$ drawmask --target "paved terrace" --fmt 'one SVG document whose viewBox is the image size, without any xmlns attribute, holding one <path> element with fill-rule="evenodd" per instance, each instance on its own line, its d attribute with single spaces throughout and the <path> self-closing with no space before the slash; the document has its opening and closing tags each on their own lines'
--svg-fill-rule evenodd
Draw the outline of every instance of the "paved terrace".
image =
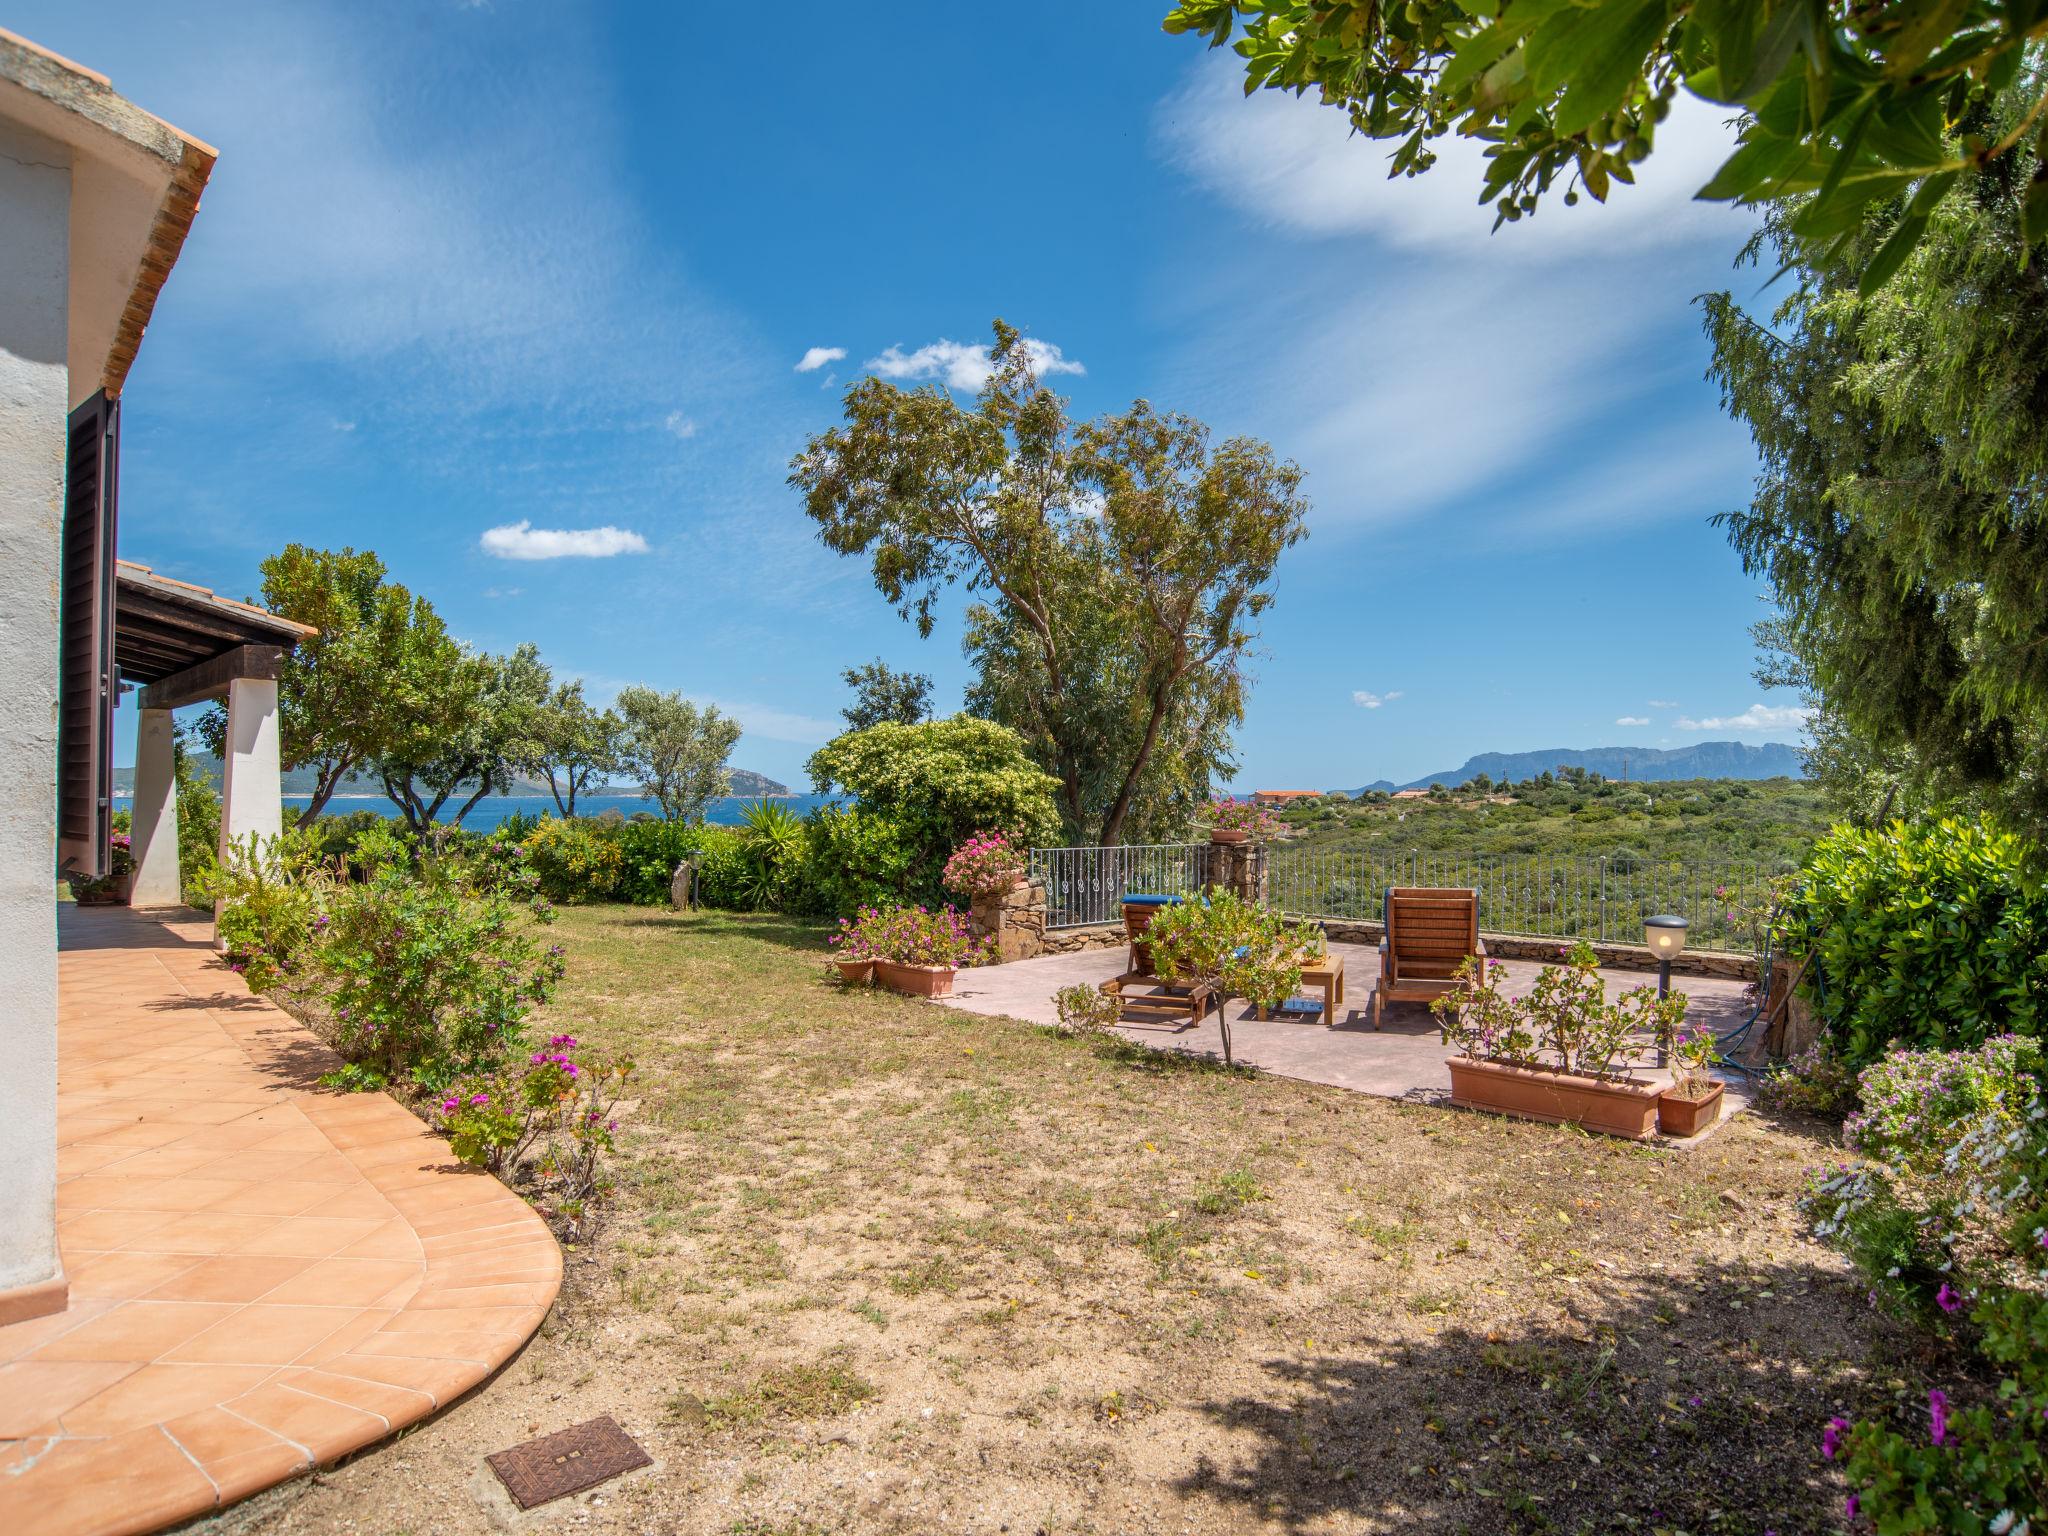
<svg viewBox="0 0 2048 1536">
<path fill-rule="evenodd" d="M 1449 1097 L 1450 1079 L 1438 1023 L 1424 1003 L 1388 1004 L 1380 1032 L 1372 1028 L 1372 995 L 1380 967 L 1376 947 L 1332 942 L 1329 949 L 1345 961 L 1348 994 L 1331 1021 L 1259 1020 L 1245 1002 L 1235 999 L 1228 1005 L 1234 1059 L 1278 1075 L 1390 1097 L 1432 1101 Z M 1054 992 L 1073 983 L 1097 984 L 1125 970 L 1128 950 L 1122 946 L 1046 956 L 958 973 L 948 1005 L 972 1012 L 1055 1025 Z M 1672 988 L 1689 996 L 1688 1020 L 1708 1022 L 1720 1035 L 1741 1026 L 1755 1006 L 1742 981 L 1679 976 Z M 1154 1048 L 1221 1056 L 1221 1034 L 1213 1012 L 1198 1026 L 1143 1023 L 1119 1025 L 1119 1034 Z M 1533 961 L 1502 961 L 1509 993 L 1525 994 L 1543 966 Z M 1602 971 L 1610 998 L 1655 978 L 1650 975 L 1610 969 Z M 1730 1075 L 1723 1118 L 1749 1105 L 1745 1079 Z M 1637 1070 L 1643 1079 L 1668 1081 L 1670 1074 L 1644 1063 Z M 1305 988 L 1307 996 L 1320 998 L 1319 989 Z"/>
<path fill-rule="evenodd" d="M 386 1437 L 472 1389 L 525 1343 L 552 1305 L 561 1279 L 561 1252 L 538 1216 L 495 1179 L 462 1169 L 420 1121 L 386 1095 L 329 1093 L 314 1081 L 336 1059 L 288 1015 L 253 995 L 210 949 L 207 924 L 157 923 L 122 908 L 82 909 L 61 908 L 58 1232 L 72 1297 L 67 1312 L 0 1329 L 0 1531 L 10 1536 L 143 1532 L 192 1517 Z"/>
</svg>

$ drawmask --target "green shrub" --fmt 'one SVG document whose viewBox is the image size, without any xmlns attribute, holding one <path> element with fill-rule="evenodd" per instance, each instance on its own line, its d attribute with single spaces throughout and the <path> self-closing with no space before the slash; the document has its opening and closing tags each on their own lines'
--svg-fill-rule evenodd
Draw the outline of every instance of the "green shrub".
<svg viewBox="0 0 2048 1536">
<path fill-rule="evenodd" d="M 688 851 L 702 846 L 707 827 L 650 817 L 629 820 L 606 829 L 619 846 L 622 862 L 616 899 L 639 905 L 658 906 L 669 904 L 674 873 Z"/>
<path fill-rule="evenodd" d="M 2015 837 L 1950 818 L 1867 830 L 1838 827 L 1822 838 L 1787 901 L 1779 932 L 1792 947 L 1811 950 L 1818 977 L 1811 987 L 1816 1008 L 1841 1055 L 1852 1065 L 1868 1064 L 1892 1042 L 1953 1049 L 1973 1046 L 2000 1032 L 2037 1036 L 2048 1013 L 2048 895 L 2024 867 L 2024 847 Z"/>
<path fill-rule="evenodd" d="M 227 859 L 209 864 L 198 876 L 199 893 L 205 901 L 218 903 L 217 936 L 232 968 L 243 974 L 252 990 L 267 990 L 302 967 L 325 920 L 324 899 L 328 883 L 319 871 L 316 839 L 308 833 L 289 831 L 269 839 L 254 835 L 230 847 Z"/>
<path fill-rule="evenodd" d="M 546 907 L 524 908 L 507 895 L 474 891 L 453 861 L 428 858 L 415 873 L 387 866 L 366 882 L 337 890 L 323 957 L 338 1046 L 347 1060 L 374 1065 L 393 1080 L 408 1075 L 426 1088 L 439 1088 L 463 1072 L 488 1072 L 519 1047 L 524 1016 L 551 996 L 563 970 L 560 946 L 543 945 L 534 927 L 552 915 Z"/>
<path fill-rule="evenodd" d="M 550 818 L 542 818 L 521 844 L 528 864 L 538 878 L 541 890 L 552 900 L 571 904 L 619 900 L 626 875 L 626 861 L 617 825 L 586 818 Z"/>
<path fill-rule="evenodd" d="M 939 896 L 931 881 L 913 883 L 913 872 L 920 864 L 920 851 L 898 823 L 891 818 L 864 810 L 825 805 L 806 819 L 806 840 L 801 871 L 794 894 L 800 910 L 832 917 L 849 916 L 863 908 L 903 903 L 935 905 Z"/>
</svg>

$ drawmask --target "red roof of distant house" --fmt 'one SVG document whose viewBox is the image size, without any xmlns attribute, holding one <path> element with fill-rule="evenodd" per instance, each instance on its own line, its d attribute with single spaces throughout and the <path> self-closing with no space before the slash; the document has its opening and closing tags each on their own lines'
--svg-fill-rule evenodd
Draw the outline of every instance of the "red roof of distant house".
<svg viewBox="0 0 2048 1536">
<path fill-rule="evenodd" d="M 1290 791 L 1255 791 L 1252 796 L 1254 803 L 1266 805 L 1286 803 L 1292 801 L 1311 798 L 1320 798 L 1321 791 L 1294 790 Z"/>
</svg>

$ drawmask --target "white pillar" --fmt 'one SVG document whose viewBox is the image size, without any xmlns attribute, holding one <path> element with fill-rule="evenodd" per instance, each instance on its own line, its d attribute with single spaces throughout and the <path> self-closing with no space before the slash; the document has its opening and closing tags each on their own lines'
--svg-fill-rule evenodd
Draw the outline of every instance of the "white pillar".
<svg viewBox="0 0 2048 1536">
<path fill-rule="evenodd" d="M 0 795 L 0 1046 L 7 1060 L 0 1085 L 0 1323 L 63 1308 L 65 1299 L 55 1222 L 58 982 L 55 885 L 60 538 L 69 399 L 68 345 L 70 174 L 65 150 L 0 127 L 0 775 L 7 787 Z"/>
<path fill-rule="evenodd" d="M 270 679 L 236 679 L 229 684 L 220 827 L 220 855 L 225 859 L 232 844 L 244 844 L 252 833 L 265 840 L 277 837 L 282 831 L 281 774 L 277 683 Z"/>
<path fill-rule="evenodd" d="M 143 709 L 139 711 L 134 795 L 131 828 L 131 855 L 134 865 L 131 904 L 136 907 L 177 906 L 182 900 L 173 721 L 169 710 Z"/>
</svg>

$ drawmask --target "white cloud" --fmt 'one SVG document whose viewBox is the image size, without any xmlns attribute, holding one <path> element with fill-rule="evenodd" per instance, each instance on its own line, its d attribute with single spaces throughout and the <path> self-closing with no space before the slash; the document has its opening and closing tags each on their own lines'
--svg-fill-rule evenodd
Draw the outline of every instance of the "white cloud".
<svg viewBox="0 0 2048 1536">
<path fill-rule="evenodd" d="M 895 344 L 865 362 L 862 367 L 884 378 L 903 380 L 942 379 L 950 388 L 969 392 L 980 390 L 992 371 L 988 348 L 941 339 L 907 353 Z M 1064 357 L 1060 346 L 1026 337 L 1021 344 L 1040 377 L 1062 374 L 1081 375 L 1087 370 L 1081 362 Z"/>
<path fill-rule="evenodd" d="M 819 746 L 845 731 L 844 721 L 828 721 L 759 702 L 712 700 L 720 710 L 739 721 L 746 736 L 798 745 Z"/>
<path fill-rule="evenodd" d="M 515 598 L 523 594 L 524 589 L 519 587 L 506 587 L 492 586 L 485 588 L 482 595 L 487 599 L 496 600 Z"/>
<path fill-rule="evenodd" d="M 332 424 L 334 431 L 341 433 L 352 433 L 357 430 L 358 424 L 355 420 L 335 420 Z"/>
<path fill-rule="evenodd" d="M 1646 702 L 1652 708 L 1678 708 L 1678 702 L 1666 699 L 1651 699 Z"/>
<path fill-rule="evenodd" d="M 800 360 L 795 366 L 795 371 L 802 373 L 813 372 L 828 364 L 842 360 L 848 355 L 844 347 L 813 346 L 807 349 Z"/>
<path fill-rule="evenodd" d="M 1394 247 L 1428 250 L 1467 246 L 1489 234 L 1495 213 L 1476 201 L 1486 162 L 1482 142 L 1451 134 L 1434 142 L 1438 164 L 1423 176 L 1388 178 L 1388 162 L 1396 145 L 1355 135 L 1343 111 L 1281 90 L 1261 90 L 1245 97 L 1241 61 L 1221 52 L 1196 65 L 1184 87 L 1159 104 L 1154 133 L 1172 163 L 1204 187 L 1261 223 L 1319 237 L 1369 234 Z M 1560 186 L 1532 218 L 1501 228 L 1492 239 L 1524 260 L 1674 243 L 1712 228 L 1743 231 L 1755 216 L 1722 204 L 1699 204 L 1692 197 L 1735 146 L 1729 111 L 1680 93 L 1635 186 L 1615 185 L 1605 206 L 1584 197 L 1575 209 L 1562 207 Z"/>
<path fill-rule="evenodd" d="M 1401 690 L 1395 690 L 1380 694 L 1362 690 L 1353 691 L 1352 698 L 1355 705 L 1370 710 L 1380 709 L 1384 705 L 1401 699 L 1404 695 Z"/>
<path fill-rule="evenodd" d="M 1647 726 L 1650 722 L 1648 718 L 1644 717 L 1624 715 L 1615 719 L 1614 724 L 1618 726 L 1631 727 Z"/>
<path fill-rule="evenodd" d="M 1678 730 L 1685 731 L 1719 731 L 1756 732 L 1774 730 L 1802 730 L 1811 716 L 1812 710 L 1797 706 L 1773 706 L 1757 703 L 1737 715 L 1696 719 L 1682 717 L 1675 722 Z"/>
<path fill-rule="evenodd" d="M 480 546 L 484 552 L 501 559 L 534 561 L 573 557 L 599 558 L 648 552 L 649 544 L 640 533 L 611 526 L 577 529 L 540 529 L 532 527 L 529 519 L 492 528 L 481 535 Z"/>
<path fill-rule="evenodd" d="M 664 429 L 680 440 L 687 440 L 696 436 L 699 430 L 698 422 L 679 411 L 669 413 L 664 422 Z"/>
</svg>

